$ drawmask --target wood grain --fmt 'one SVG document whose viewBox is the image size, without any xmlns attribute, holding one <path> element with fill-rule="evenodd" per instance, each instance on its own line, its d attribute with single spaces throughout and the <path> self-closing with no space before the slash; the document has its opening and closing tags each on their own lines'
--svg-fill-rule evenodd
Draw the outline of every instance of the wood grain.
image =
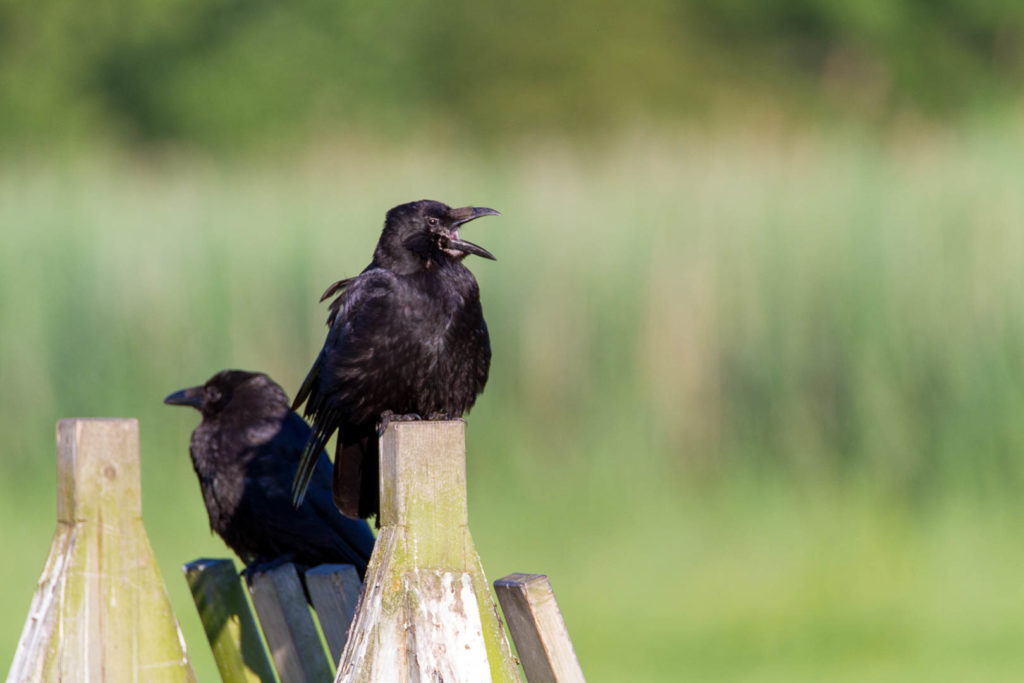
<svg viewBox="0 0 1024 683">
<path fill-rule="evenodd" d="M 244 683 L 275 680 L 273 670 L 233 561 L 229 559 L 199 559 L 184 565 L 183 569 L 223 683 Z"/>
<path fill-rule="evenodd" d="M 57 528 L 9 674 L 9 682 L 71 680 L 192 681 L 196 680 L 142 521 L 140 486 L 138 422 L 133 419 L 68 419 L 58 422 L 58 456 Z"/>
<path fill-rule="evenodd" d="M 547 576 L 539 574 L 513 574 L 495 581 L 495 589 L 510 630 L 521 663 L 529 683 L 582 683 L 584 678 L 569 635 Z"/>
</svg>

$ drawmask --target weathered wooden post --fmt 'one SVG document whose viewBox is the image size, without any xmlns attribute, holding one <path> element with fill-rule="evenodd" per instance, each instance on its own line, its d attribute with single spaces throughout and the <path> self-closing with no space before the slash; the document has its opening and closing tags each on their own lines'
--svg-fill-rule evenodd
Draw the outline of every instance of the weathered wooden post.
<svg viewBox="0 0 1024 683">
<path fill-rule="evenodd" d="M 328 564 L 307 570 L 305 574 L 306 586 L 315 609 L 325 638 L 331 653 L 332 669 L 339 663 L 347 638 L 347 633 L 353 619 L 361 588 L 361 582 L 354 566 L 350 565 Z"/>
<path fill-rule="evenodd" d="M 260 636 L 260 631 L 232 559 L 199 559 L 186 564 L 183 568 L 222 679 L 226 683 L 245 683 L 253 681 L 273 681 L 275 668 L 281 683 L 307 683 L 331 680 L 344 646 L 360 591 L 361 584 L 355 567 L 348 565 L 322 565 L 305 571 L 306 586 L 331 654 L 329 659 L 325 653 L 304 593 L 296 566 L 292 563 L 279 564 L 258 572 L 250 571 L 248 583 L 252 600 L 274 662 L 272 666 Z"/>
<path fill-rule="evenodd" d="M 251 576 L 250 594 L 282 683 L 318 683 L 332 679 L 333 667 L 322 645 L 306 600 L 302 584 L 295 566 L 287 562 L 268 571 L 256 573 Z"/>
<path fill-rule="evenodd" d="M 57 528 L 7 680 L 11 683 L 27 681 L 192 681 L 196 680 L 141 519 L 141 503 L 138 425 L 135 419 L 64 419 L 58 423 L 58 457 Z"/>
<path fill-rule="evenodd" d="M 363 591 L 341 660 L 336 681 L 443 681 L 447 682 L 521 681 L 504 632 L 504 628 L 468 529 L 465 457 L 464 421 L 390 422 L 381 439 L 381 528 L 366 576 Z"/>
<path fill-rule="evenodd" d="M 585 680 L 547 575 L 517 573 L 499 579 L 494 583 L 498 599 L 505 616 L 528 683 L 581 683 Z"/>
<path fill-rule="evenodd" d="M 255 683 L 259 681 L 274 681 L 274 671 L 263 645 L 259 630 L 242 587 L 240 578 L 232 560 L 202 558 L 186 564 L 183 568 L 223 683 Z"/>
</svg>

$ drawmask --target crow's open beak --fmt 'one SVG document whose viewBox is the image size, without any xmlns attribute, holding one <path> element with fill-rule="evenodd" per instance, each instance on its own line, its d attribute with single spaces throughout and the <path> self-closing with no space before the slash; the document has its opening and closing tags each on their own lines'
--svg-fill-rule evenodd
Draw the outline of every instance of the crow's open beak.
<svg viewBox="0 0 1024 683">
<path fill-rule="evenodd" d="M 490 260 L 497 260 L 492 254 L 482 247 L 471 242 L 466 241 L 459 238 L 458 227 L 483 216 L 501 216 L 500 212 L 486 207 L 462 207 L 449 210 L 449 215 L 453 218 L 452 227 L 454 231 L 454 236 L 447 239 L 445 248 L 467 254 L 474 254 Z"/>
<path fill-rule="evenodd" d="M 484 207 L 462 207 L 449 210 L 449 215 L 454 219 L 452 226 L 456 228 L 466 223 L 478 218 L 491 215 L 496 216 L 502 215 L 496 210 Z"/>
<path fill-rule="evenodd" d="M 205 386 L 198 386 L 180 390 L 169 395 L 164 399 L 164 403 L 170 405 L 185 405 L 194 407 L 198 409 L 202 406 Z"/>
<path fill-rule="evenodd" d="M 444 248 L 445 250 L 477 255 L 487 259 L 496 261 L 496 258 L 488 251 L 482 247 L 471 242 L 459 239 L 443 238 Z"/>
</svg>

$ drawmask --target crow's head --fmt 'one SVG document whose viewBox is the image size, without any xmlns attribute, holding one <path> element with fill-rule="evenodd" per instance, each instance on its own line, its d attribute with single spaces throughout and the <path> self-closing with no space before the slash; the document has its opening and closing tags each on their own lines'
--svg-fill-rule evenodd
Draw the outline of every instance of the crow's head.
<svg viewBox="0 0 1024 683">
<path fill-rule="evenodd" d="M 384 267 L 399 267 L 447 260 L 459 261 L 471 253 L 495 261 L 494 256 L 484 248 L 460 238 L 459 231 L 460 226 L 479 217 L 491 215 L 501 215 L 498 211 L 483 207 L 452 208 L 440 202 L 429 200 L 421 200 L 394 207 L 387 213 L 384 227 L 374 255 L 375 262 Z"/>
<path fill-rule="evenodd" d="M 238 370 L 223 370 L 212 377 L 203 385 L 180 390 L 171 394 L 164 399 L 164 403 L 170 405 L 185 405 L 194 407 L 200 411 L 204 417 L 216 417 L 232 404 L 254 411 L 261 411 L 271 407 L 283 406 L 287 411 L 287 397 L 282 388 L 264 374 Z"/>
</svg>

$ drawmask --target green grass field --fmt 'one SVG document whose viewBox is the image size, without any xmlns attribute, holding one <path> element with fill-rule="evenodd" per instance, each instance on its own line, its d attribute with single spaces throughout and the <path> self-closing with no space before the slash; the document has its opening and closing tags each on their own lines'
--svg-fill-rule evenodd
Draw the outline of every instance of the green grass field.
<svg viewBox="0 0 1024 683">
<path fill-rule="evenodd" d="M 1016 681 L 1024 674 L 1024 601 L 1021 485 L 1024 481 L 1024 193 L 1024 134 L 1017 128 L 870 139 L 832 133 L 787 137 L 750 133 L 640 138 L 587 155 L 547 146 L 481 155 L 435 149 L 402 152 L 345 144 L 297 161 L 218 164 L 174 156 L 133 160 L 103 154 L 73 162 L 7 160 L 0 165 L 0 411 L 4 584 L 0 605 L 0 658 L 11 659 L 55 524 L 54 421 L 67 416 L 136 416 L 141 422 L 144 519 L 201 681 L 217 676 L 179 568 L 187 560 L 230 552 L 210 532 L 186 450 L 198 414 L 161 405 L 163 396 L 226 367 L 265 370 L 293 394 L 323 340 L 324 307 L 316 302 L 325 285 L 366 265 L 387 207 L 420 197 L 498 207 L 505 216 L 472 224 L 466 237 L 492 250 L 499 262 L 474 261 L 495 350 L 491 379 L 468 424 L 470 524 L 490 579 L 516 571 L 549 573 L 589 681 Z"/>
</svg>

